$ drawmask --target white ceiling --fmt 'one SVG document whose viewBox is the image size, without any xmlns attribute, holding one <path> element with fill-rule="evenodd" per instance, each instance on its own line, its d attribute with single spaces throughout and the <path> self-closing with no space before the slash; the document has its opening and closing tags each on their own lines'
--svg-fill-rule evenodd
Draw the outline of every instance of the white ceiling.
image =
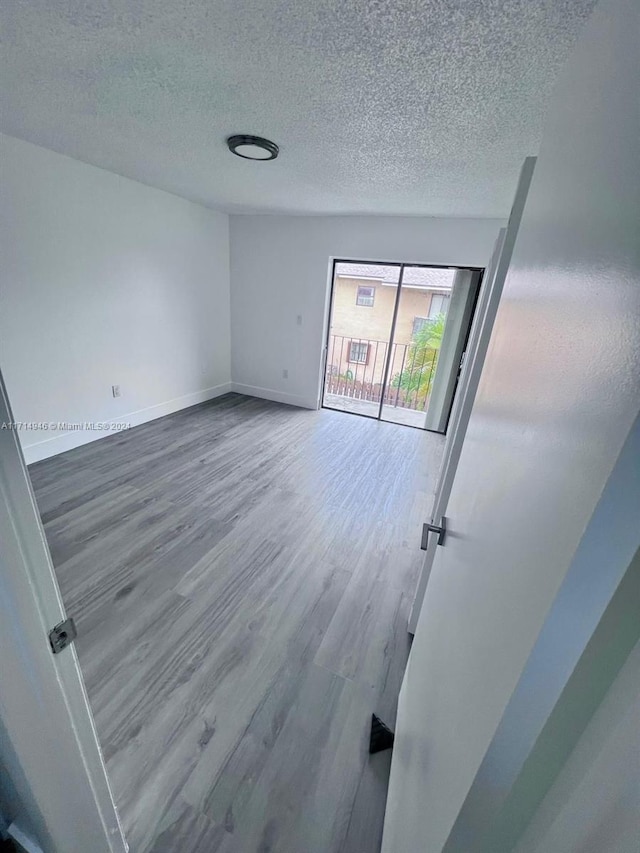
<svg viewBox="0 0 640 853">
<path fill-rule="evenodd" d="M 520 165 L 525 155 L 537 152 L 544 110 L 555 76 L 596 0 L 140 0 L 4 0 L 2 5 L 3 41 L 0 62 L 0 128 L 5 132 L 205 204 L 233 212 L 359 213 L 502 217 L 508 214 Z M 278 160 L 257 164 L 232 156 L 224 145 L 227 134 L 254 133 L 273 139 L 282 147 Z"/>
</svg>

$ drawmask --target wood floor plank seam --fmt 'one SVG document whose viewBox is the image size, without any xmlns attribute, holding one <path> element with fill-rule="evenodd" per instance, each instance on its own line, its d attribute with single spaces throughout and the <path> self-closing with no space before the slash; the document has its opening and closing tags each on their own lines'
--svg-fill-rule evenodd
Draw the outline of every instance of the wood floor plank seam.
<svg viewBox="0 0 640 853">
<path fill-rule="evenodd" d="M 337 412 L 304 410 L 269 401 L 229 394 L 31 465 L 30 472 L 65 605 L 80 627 L 76 645 L 118 809 L 133 853 L 379 853 L 389 756 L 367 756 L 367 735 L 372 710 L 392 721 L 409 648 L 406 620 L 422 558 L 418 529 L 430 511 L 444 440 L 441 436 Z"/>
</svg>

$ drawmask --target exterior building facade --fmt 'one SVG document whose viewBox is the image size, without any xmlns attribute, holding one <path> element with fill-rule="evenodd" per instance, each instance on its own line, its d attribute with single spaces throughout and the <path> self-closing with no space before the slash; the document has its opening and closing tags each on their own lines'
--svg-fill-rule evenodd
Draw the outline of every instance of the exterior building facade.
<svg viewBox="0 0 640 853">
<path fill-rule="evenodd" d="M 385 362 L 389 345 L 399 278 L 399 267 L 376 265 L 338 263 L 336 267 L 327 359 L 328 374 L 351 377 L 370 383 L 380 383 L 383 379 Z M 389 378 L 399 373 L 410 356 L 410 343 L 425 323 L 447 312 L 454 274 L 454 270 L 416 267 L 406 267 L 396 321 Z"/>
</svg>

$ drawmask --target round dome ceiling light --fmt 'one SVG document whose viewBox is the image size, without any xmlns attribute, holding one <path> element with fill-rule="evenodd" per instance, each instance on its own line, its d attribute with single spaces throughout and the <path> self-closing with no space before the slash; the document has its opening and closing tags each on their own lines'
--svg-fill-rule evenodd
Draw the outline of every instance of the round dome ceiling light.
<svg viewBox="0 0 640 853">
<path fill-rule="evenodd" d="M 264 138 L 250 135 L 232 135 L 227 140 L 227 144 L 230 151 L 240 157 L 245 159 L 266 161 L 275 159 L 278 155 L 279 151 L 278 145 L 271 141 Z"/>
</svg>

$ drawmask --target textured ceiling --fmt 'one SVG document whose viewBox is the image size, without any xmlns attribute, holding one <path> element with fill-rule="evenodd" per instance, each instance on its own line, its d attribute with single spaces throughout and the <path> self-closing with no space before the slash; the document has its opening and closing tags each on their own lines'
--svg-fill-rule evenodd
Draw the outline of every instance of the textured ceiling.
<svg viewBox="0 0 640 853">
<path fill-rule="evenodd" d="M 199 202 L 230 211 L 504 216 L 508 214 L 522 158 L 537 151 L 545 105 L 556 75 L 596 0 L 181 0 L 3 0 L 0 14 L 2 26 L 0 130 Z M 224 138 L 233 132 L 264 135 L 281 145 L 280 158 L 267 164 L 234 158 L 225 148 Z"/>
</svg>

